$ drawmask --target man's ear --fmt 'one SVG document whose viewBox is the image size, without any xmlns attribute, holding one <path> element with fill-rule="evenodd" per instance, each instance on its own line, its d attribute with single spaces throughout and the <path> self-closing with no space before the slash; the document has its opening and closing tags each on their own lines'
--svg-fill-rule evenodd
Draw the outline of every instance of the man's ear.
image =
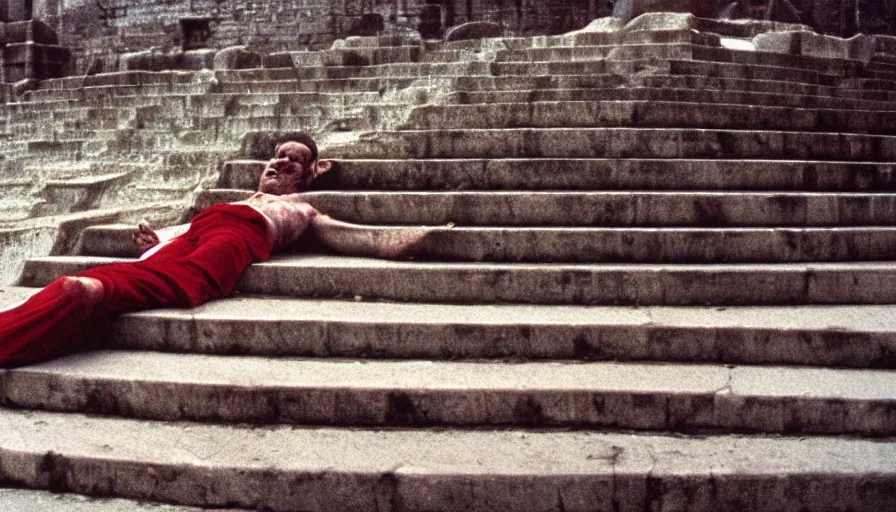
<svg viewBox="0 0 896 512">
<path fill-rule="evenodd" d="M 326 173 L 334 168 L 333 163 L 327 160 L 318 160 L 314 172 L 314 177 L 316 178 Z"/>
</svg>

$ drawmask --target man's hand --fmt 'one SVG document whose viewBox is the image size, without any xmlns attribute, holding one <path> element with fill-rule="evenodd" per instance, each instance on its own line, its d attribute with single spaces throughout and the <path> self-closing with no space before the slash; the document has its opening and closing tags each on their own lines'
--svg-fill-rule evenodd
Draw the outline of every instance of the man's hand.
<svg viewBox="0 0 896 512">
<path fill-rule="evenodd" d="M 141 254 L 152 248 L 160 243 L 160 240 L 157 234 L 145 224 L 138 224 L 138 229 L 133 234 L 133 239 Z"/>
</svg>

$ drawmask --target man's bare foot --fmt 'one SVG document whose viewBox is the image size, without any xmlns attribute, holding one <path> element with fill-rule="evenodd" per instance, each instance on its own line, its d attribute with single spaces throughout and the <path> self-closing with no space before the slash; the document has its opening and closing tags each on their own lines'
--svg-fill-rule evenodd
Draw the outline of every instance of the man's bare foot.
<svg viewBox="0 0 896 512">
<path fill-rule="evenodd" d="M 133 234 L 133 239 L 141 254 L 152 248 L 160 243 L 160 240 L 157 234 L 145 224 L 138 224 L 138 229 Z"/>
</svg>

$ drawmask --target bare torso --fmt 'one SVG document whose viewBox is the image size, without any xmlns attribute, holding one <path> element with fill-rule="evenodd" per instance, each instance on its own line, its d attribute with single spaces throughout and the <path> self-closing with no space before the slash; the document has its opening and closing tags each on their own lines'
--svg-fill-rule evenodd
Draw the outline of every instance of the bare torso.
<svg viewBox="0 0 896 512">
<path fill-rule="evenodd" d="M 275 251 L 284 249 L 295 243 L 308 228 L 312 219 L 317 215 L 317 211 L 310 205 L 302 200 L 300 194 L 275 195 L 258 192 L 246 200 L 233 203 L 248 205 L 263 215 L 267 221 L 270 229 L 272 248 Z"/>
</svg>

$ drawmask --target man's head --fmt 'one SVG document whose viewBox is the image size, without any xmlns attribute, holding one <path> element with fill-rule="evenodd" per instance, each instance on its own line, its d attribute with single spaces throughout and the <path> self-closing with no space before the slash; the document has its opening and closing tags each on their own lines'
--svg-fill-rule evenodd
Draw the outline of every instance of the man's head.
<svg viewBox="0 0 896 512">
<path fill-rule="evenodd" d="M 276 144 L 274 158 L 269 161 L 262 174 L 259 184 L 259 191 L 270 194 L 281 195 L 300 192 L 308 188 L 314 179 L 333 168 L 331 162 L 319 159 L 317 146 L 312 137 L 305 132 L 294 132 L 279 138 Z"/>
</svg>

